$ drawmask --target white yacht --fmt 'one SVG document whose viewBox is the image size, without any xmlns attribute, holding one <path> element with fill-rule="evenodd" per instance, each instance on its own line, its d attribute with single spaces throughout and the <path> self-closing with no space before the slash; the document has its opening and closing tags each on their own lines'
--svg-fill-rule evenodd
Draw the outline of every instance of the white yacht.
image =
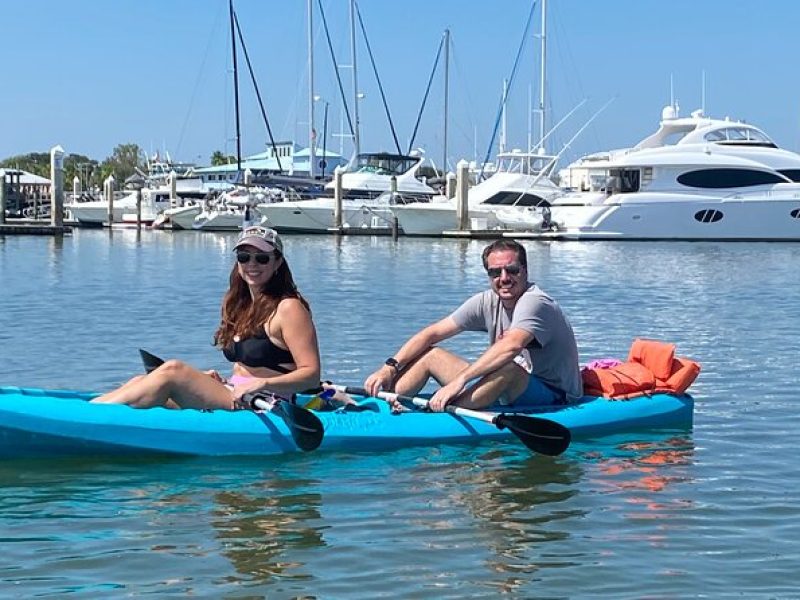
<svg viewBox="0 0 800 600">
<path fill-rule="evenodd" d="M 95 226 L 100 226 L 108 222 L 108 202 L 102 195 L 98 198 L 85 194 L 66 203 L 64 207 L 70 214 L 73 219 L 84 225 Z M 142 188 L 142 209 L 143 221 L 150 222 L 154 220 L 158 214 L 171 207 L 170 189 L 167 185 L 155 188 Z M 113 216 L 113 223 L 120 223 L 129 221 L 136 212 L 137 194 L 136 190 L 123 190 L 114 193 Z M 178 184 L 177 189 L 177 202 L 181 204 L 191 199 L 202 199 L 207 193 L 199 188 L 191 187 L 184 188 Z"/>
<path fill-rule="evenodd" d="M 516 150 L 498 154 L 495 172 L 487 179 L 469 189 L 467 201 L 471 229 L 487 229 L 510 230 L 521 228 L 528 229 L 542 221 L 536 207 L 548 206 L 551 200 L 563 192 L 548 176 L 555 163 L 555 157 L 536 153 L 528 153 Z M 441 197 L 429 203 L 421 204 L 393 205 L 391 209 L 405 235 L 416 236 L 440 236 L 444 231 L 457 229 L 457 200 Z"/>
<path fill-rule="evenodd" d="M 182 206 L 164 210 L 164 217 L 177 229 L 213 231 L 223 231 L 238 230 L 243 227 L 259 222 L 261 218 L 255 208 L 256 204 L 268 201 L 272 196 L 270 190 L 262 188 L 237 188 L 221 194 L 218 198 L 208 199 L 198 202 L 187 202 Z"/>
<path fill-rule="evenodd" d="M 342 203 L 343 227 L 390 233 L 393 220 L 393 216 L 389 206 L 389 194 L 392 184 L 392 177 L 396 178 L 397 192 L 395 199 L 400 202 L 428 202 L 436 194 L 435 190 L 420 179 L 419 172 L 424 160 L 421 153 L 406 155 L 384 153 L 364 153 L 358 155 L 348 166 L 342 177 L 344 197 Z M 325 185 L 325 196 L 309 199 L 257 204 L 257 209 L 265 219 L 264 223 L 280 232 L 326 232 L 334 226 L 334 181 Z"/>
<path fill-rule="evenodd" d="M 800 155 L 780 148 L 761 130 L 747 123 L 709 118 L 697 110 L 689 118 L 680 118 L 676 107 L 669 106 L 664 109 L 659 130 L 632 148 L 586 156 L 562 171 L 562 183 L 578 190 L 551 201 L 550 216 L 539 229 L 552 237 L 574 239 L 800 240 Z"/>
</svg>

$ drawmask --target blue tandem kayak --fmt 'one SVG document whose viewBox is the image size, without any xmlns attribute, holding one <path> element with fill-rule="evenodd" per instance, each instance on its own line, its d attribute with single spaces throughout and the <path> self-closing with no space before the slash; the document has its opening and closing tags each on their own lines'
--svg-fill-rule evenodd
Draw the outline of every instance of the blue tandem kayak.
<svg viewBox="0 0 800 600">
<path fill-rule="evenodd" d="M 299 451 L 284 420 L 270 413 L 246 411 L 221 411 L 173 410 L 162 408 L 136 409 L 125 406 L 88 403 L 95 393 L 0 386 L 0 458 L 75 455 L 123 455 L 162 454 L 218 456 L 231 455 L 272 455 Z M 474 443 L 486 439 L 513 439 L 513 434 L 488 423 L 445 413 L 410 412 L 392 415 L 385 402 L 372 398 L 360 402 L 361 411 L 340 410 L 315 413 L 323 424 L 325 435 L 319 450 L 365 451 L 447 443 Z M 641 429 L 684 427 L 692 424 L 694 402 L 690 395 L 657 394 L 629 400 L 611 400 L 587 396 L 577 403 L 528 414 L 552 420 L 569 428 L 573 439 L 586 439 Z"/>
</svg>

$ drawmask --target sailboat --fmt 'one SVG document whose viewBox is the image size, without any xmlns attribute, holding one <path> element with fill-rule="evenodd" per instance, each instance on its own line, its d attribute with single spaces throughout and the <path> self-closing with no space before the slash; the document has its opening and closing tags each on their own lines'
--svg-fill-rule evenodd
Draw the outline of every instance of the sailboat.
<svg viewBox="0 0 800 600">
<path fill-rule="evenodd" d="M 420 171 L 425 162 L 424 151 L 410 151 L 406 154 L 384 152 L 364 153 L 360 152 L 360 128 L 358 114 L 359 93 L 357 80 L 355 30 L 355 6 L 352 0 L 350 4 L 351 49 L 353 68 L 353 86 L 355 123 L 353 130 L 354 156 L 343 172 L 341 180 L 343 195 L 341 210 L 341 228 L 351 232 L 387 234 L 393 231 L 394 216 L 391 210 L 391 203 L 429 202 L 438 192 L 420 176 Z M 323 195 L 317 198 L 258 204 L 257 209 L 264 219 L 265 224 L 281 232 L 325 233 L 338 226 L 334 194 L 335 181 L 327 184 Z M 309 79 L 313 89 L 313 44 L 309 40 Z M 309 37 L 312 37 L 311 20 L 309 16 Z M 313 127 L 313 110 L 308 117 Z M 313 101 L 314 93 L 311 89 L 309 104 Z M 312 8 L 309 2 L 309 15 Z"/>
</svg>

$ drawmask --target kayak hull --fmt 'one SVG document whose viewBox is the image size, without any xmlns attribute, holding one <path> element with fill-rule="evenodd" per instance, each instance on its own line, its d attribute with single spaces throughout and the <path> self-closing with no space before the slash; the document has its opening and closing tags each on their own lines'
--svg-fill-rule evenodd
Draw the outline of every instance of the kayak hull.
<svg viewBox="0 0 800 600">
<path fill-rule="evenodd" d="M 299 451 L 282 419 L 274 414 L 248 411 L 222 411 L 172 410 L 163 408 L 135 409 L 125 406 L 88 403 L 95 393 L 0 386 L 0 457 L 49 457 L 71 455 L 130 455 L 157 454 L 223 456 L 228 455 L 272 455 Z M 489 423 L 444 413 L 415 412 L 392 414 L 384 401 L 367 399 L 359 404 L 359 409 L 316 413 L 326 430 L 320 450 L 368 451 L 447 443 L 474 443 L 484 440 L 514 439 L 514 435 Z M 530 414 L 558 422 L 570 429 L 573 439 L 587 439 L 642 429 L 658 429 L 691 426 L 694 402 L 690 395 L 656 395 L 628 400 L 612 400 L 586 397 L 576 404 L 548 409 Z"/>
</svg>

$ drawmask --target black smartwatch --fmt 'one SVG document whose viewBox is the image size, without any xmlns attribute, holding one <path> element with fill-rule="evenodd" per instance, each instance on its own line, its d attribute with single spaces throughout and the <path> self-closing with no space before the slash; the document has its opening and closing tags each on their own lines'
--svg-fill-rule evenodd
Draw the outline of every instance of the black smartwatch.
<svg viewBox="0 0 800 600">
<path fill-rule="evenodd" d="M 389 357 L 391 358 L 386 359 L 385 364 L 395 369 L 396 372 L 399 372 L 401 370 L 401 366 L 399 362 L 393 357 Z"/>
</svg>

